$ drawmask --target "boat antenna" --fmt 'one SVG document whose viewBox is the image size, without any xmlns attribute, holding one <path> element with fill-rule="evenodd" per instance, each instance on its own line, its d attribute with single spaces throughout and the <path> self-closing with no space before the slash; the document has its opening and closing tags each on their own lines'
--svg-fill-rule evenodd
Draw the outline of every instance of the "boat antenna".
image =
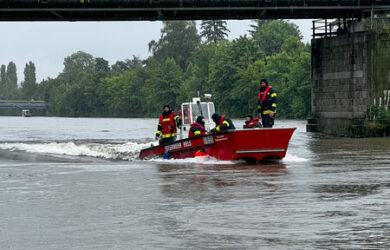
<svg viewBox="0 0 390 250">
<path fill-rule="evenodd" d="M 197 93 L 199 98 L 199 100 L 197 100 L 197 105 L 201 115 L 203 116 L 203 114 L 200 102 L 200 92 L 198 89 Z"/>
</svg>

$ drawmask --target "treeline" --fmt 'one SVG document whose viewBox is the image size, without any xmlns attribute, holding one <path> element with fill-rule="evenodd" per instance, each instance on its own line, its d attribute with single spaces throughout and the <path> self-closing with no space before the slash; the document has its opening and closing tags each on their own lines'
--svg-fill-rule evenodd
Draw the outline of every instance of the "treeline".
<svg viewBox="0 0 390 250">
<path fill-rule="evenodd" d="M 198 34 L 195 22 L 189 21 L 164 22 L 160 39 L 149 43 L 150 57 L 144 60 L 136 57 L 118 62 L 110 66 L 107 60 L 79 51 L 65 58 L 63 71 L 54 79 L 50 78 L 38 83 L 36 81 L 34 64 L 29 61 L 24 70 L 24 81 L 18 87 L 15 64 L 1 65 L 0 99 L 44 100 L 48 103 L 47 115 L 62 116 L 143 117 L 155 117 L 159 115 L 164 104 L 169 104 L 177 111 L 182 102 L 191 100 L 198 93 L 211 93 L 218 112 L 234 117 L 240 117 L 248 113 L 255 114 L 260 78 L 267 78 L 278 94 L 278 116 L 288 118 L 306 118 L 310 112 L 311 93 L 310 74 L 310 45 L 302 43 L 302 37 L 297 26 L 291 23 L 277 20 L 278 21 L 259 21 L 253 24 L 249 36 L 242 36 L 232 41 L 226 40 L 228 32 L 225 21 L 202 21 L 201 30 Z"/>
</svg>

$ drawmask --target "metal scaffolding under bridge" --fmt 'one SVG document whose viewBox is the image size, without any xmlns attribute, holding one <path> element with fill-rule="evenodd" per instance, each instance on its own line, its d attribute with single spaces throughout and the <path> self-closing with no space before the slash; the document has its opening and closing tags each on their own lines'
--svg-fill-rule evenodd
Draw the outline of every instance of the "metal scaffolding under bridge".
<svg viewBox="0 0 390 250">
<path fill-rule="evenodd" d="M 342 18 L 359 18 L 370 16 L 371 11 L 385 11 L 390 9 L 390 0 L 271 0 L 0 0 L 0 21 L 109 21 L 174 20 L 231 19 L 269 19 Z"/>
<path fill-rule="evenodd" d="M 46 109 L 46 103 L 43 101 L 33 101 L 15 100 L 0 100 L 0 109 L 9 109 L 13 108 L 26 109 Z"/>
</svg>

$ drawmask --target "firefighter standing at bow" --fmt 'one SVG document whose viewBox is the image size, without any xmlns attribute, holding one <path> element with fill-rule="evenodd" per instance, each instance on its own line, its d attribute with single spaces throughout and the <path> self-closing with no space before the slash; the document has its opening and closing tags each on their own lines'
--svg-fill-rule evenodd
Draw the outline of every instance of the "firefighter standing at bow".
<svg viewBox="0 0 390 250">
<path fill-rule="evenodd" d="M 274 125 L 274 121 L 276 112 L 276 99 L 277 95 L 275 91 L 273 90 L 272 86 L 269 85 L 267 79 L 261 79 L 260 84 L 260 90 L 257 97 L 258 101 L 258 111 L 259 115 L 262 119 L 262 123 L 264 128 L 270 128 Z"/>
<path fill-rule="evenodd" d="M 177 134 L 177 129 L 175 116 L 173 111 L 171 110 L 169 105 L 164 105 L 164 109 L 159 121 L 158 128 L 156 134 L 156 140 L 159 140 L 159 145 L 169 143 L 175 142 Z"/>
</svg>

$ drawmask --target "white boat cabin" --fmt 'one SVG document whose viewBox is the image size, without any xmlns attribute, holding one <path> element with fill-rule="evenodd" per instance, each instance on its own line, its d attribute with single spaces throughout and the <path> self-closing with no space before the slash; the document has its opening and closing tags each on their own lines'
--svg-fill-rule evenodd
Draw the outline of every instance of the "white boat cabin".
<svg viewBox="0 0 390 250">
<path fill-rule="evenodd" d="M 180 138 L 182 139 L 188 137 L 188 132 L 192 123 L 196 121 L 197 117 L 201 115 L 205 117 L 205 128 L 206 130 L 216 127 L 211 117 L 215 112 L 215 108 L 214 103 L 209 101 L 202 102 L 199 96 L 192 98 L 192 102 L 182 103 L 181 107 L 182 113 L 181 117 L 182 119 L 182 127 L 180 133 Z M 205 93 L 205 98 L 207 99 L 211 98 L 211 95 Z"/>
</svg>

